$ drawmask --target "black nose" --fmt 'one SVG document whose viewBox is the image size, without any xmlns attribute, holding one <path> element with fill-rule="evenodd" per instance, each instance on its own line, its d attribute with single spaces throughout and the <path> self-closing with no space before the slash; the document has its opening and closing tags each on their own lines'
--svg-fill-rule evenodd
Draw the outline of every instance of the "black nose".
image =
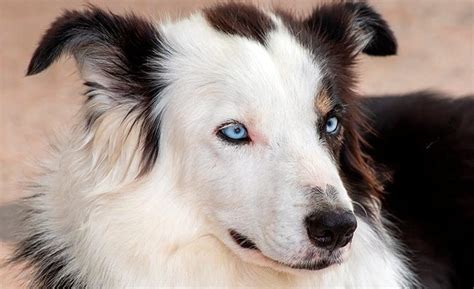
<svg viewBox="0 0 474 289">
<path fill-rule="evenodd" d="M 357 226 L 357 222 L 353 213 L 345 211 L 346 212 L 320 212 L 312 214 L 306 218 L 305 222 L 310 240 L 318 247 L 325 248 L 329 250 L 333 250 L 338 248 L 343 247 L 349 243 Z"/>
</svg>

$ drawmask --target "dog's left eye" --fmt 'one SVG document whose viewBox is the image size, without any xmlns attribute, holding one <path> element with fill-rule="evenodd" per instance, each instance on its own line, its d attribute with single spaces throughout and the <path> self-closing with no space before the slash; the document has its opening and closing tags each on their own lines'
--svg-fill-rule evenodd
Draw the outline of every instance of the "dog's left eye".
<svg viewBox="0 0 474 289">
<path fill-rule="evenodd" d="M 247 130 L 243 124 L 237 123 L 234 123 L 226 125 L 225 126 L 219 129 L 218 134 L 221 138 L 229 142 L 236 143 L 248 142 L 249 140 L 248 134 Z"/>
<path fill-rule="evenodd" d="M 333 117 L 328 118 L 326 122 L 325 129 L 327 133 L 332 134 L 336 133 L 339 127 L 339 122 L 337 117 L 333 116 Z"/>
</svg>

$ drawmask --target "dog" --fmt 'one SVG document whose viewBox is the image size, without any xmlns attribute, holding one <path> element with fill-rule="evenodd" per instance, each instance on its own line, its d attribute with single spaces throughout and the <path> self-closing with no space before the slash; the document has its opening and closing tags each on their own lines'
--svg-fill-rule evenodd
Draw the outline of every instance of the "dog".
<svg viewBox="0 0 474 289">
<path fill-rule="evenodd" d="M 78 124 L 53 146 L 51 158 L 43 166 L 45 171 L 32 185 L 21 239 L 11 262 L 23 264 L 31 275 L 31 286 L 41 288 L 219 287 L 296 288 L 410 288 L 423 283 L 405 245 L 395 237 L 383 205 L 386 180 L 397 181 L 395 171 L 379 152 L 386 148 L 383 138 L 373 138 L 372 130 L 383 133 L 377 108 L 385 106 L 374 100 L 364 101 L 356 94 L 353 68 L 360 53 L 376 56 L 396 55 L 396 39 L 385 20 L 365 2 L 339 2 L 318 6 L 308 17 L 298 18 L 284 11 L 262 9 L 252 5 L 232 2 L 204 9 L 184 19 L 157 24 L 132 14 L 121 16 L 92 6 L 82 11 L 67 11 L 53 23 L 40 42 L 28 67 L 28 75 L 39 74 L 64 54 L 73 55 L 87 89 Z"/>
</svg>

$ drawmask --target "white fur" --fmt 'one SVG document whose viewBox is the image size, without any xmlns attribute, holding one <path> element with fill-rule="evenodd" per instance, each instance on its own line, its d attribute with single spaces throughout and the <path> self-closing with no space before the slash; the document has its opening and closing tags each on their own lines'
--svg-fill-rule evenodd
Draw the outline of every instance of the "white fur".
<svg viewBox="0 0 474 289">
<path fill-rule="evenodd" d="M 343 262 L 318 271 L 291 270 L 275 262 L 296 263 L 310 252 L 319 254 L 308 238 L 302 220 L 319 205 L 308 202 L 308 187 L 333 185 L 339 192 L 331 204 L 335 207 L 353 210 L 352 203 L 340 177 L 335 162 L 317 133 L 316 124 L 319 120 L 314 108 L 314 99 L 320 87 L 321 68 L 310 55 L 277 20 L 277 29 L 268 35 L 266 48 L 254 41 L 242 37 L 225 35 L 211 28 L 202 15 L 196 14 L 187 19 L 158 27 L 167 42 L 177 52 L 163 61 L 166 72 L 155 76 L 168 82 L 154 111 L 162 114 L 160 150 L 155 168 L 148 175 L 137 178 L 139 171 L 139 131 L 133 128 L 129 136 L 125 136 L 137 116 L 133 115 L 123 121 L 130 104 L 111 105 L 106 95 L 96 98 L 84 110 L 105 110 L 87 136 L 79 126 L 60 144 L 44 178 L 39 182 L 47 193 L 35 200 L 34 206 L 45 211 L 31 225 L 47 228 L 58 244 L 72 244 L 64 253 L 76 258 L 66 268 L 71 272 L 79 272 L 90 288 L 160 287 L 175 288 L 180 286 L 229 288 L 242 287 L 274 288 L 285 287 L 316 288 L 408 288 L 408 270 L 393 244 L 381 240 L 389 237 L 385 231 L 380 235 L 361 218 L 352 243 L 342 250 Z M 215 129 L 222 123 L 232 119 L 245 123 L 255 143 L 239 147 L 226 145 L 215 136 Z M 229 236 L 228 229 L 235 229 L 253 239 L 261 252 L 239 248 Z M 94 73 L 83 71 L 84 78 L 102 81 Z"/>
</svg>

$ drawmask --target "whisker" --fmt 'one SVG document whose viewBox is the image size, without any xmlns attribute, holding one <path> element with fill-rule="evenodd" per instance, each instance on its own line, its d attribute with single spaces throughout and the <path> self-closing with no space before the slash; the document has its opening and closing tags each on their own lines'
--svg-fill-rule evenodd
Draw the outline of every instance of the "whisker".
<svg viewBox="0 0 474 289">
<path fill-rule="evenodd" d="M 368 217 L 368 214 L 364 206 L 358 202 L 356 201 L 352 201 L 352 203 L 359 206 L 363 211 L 366 217 Z"/>
</svg>

